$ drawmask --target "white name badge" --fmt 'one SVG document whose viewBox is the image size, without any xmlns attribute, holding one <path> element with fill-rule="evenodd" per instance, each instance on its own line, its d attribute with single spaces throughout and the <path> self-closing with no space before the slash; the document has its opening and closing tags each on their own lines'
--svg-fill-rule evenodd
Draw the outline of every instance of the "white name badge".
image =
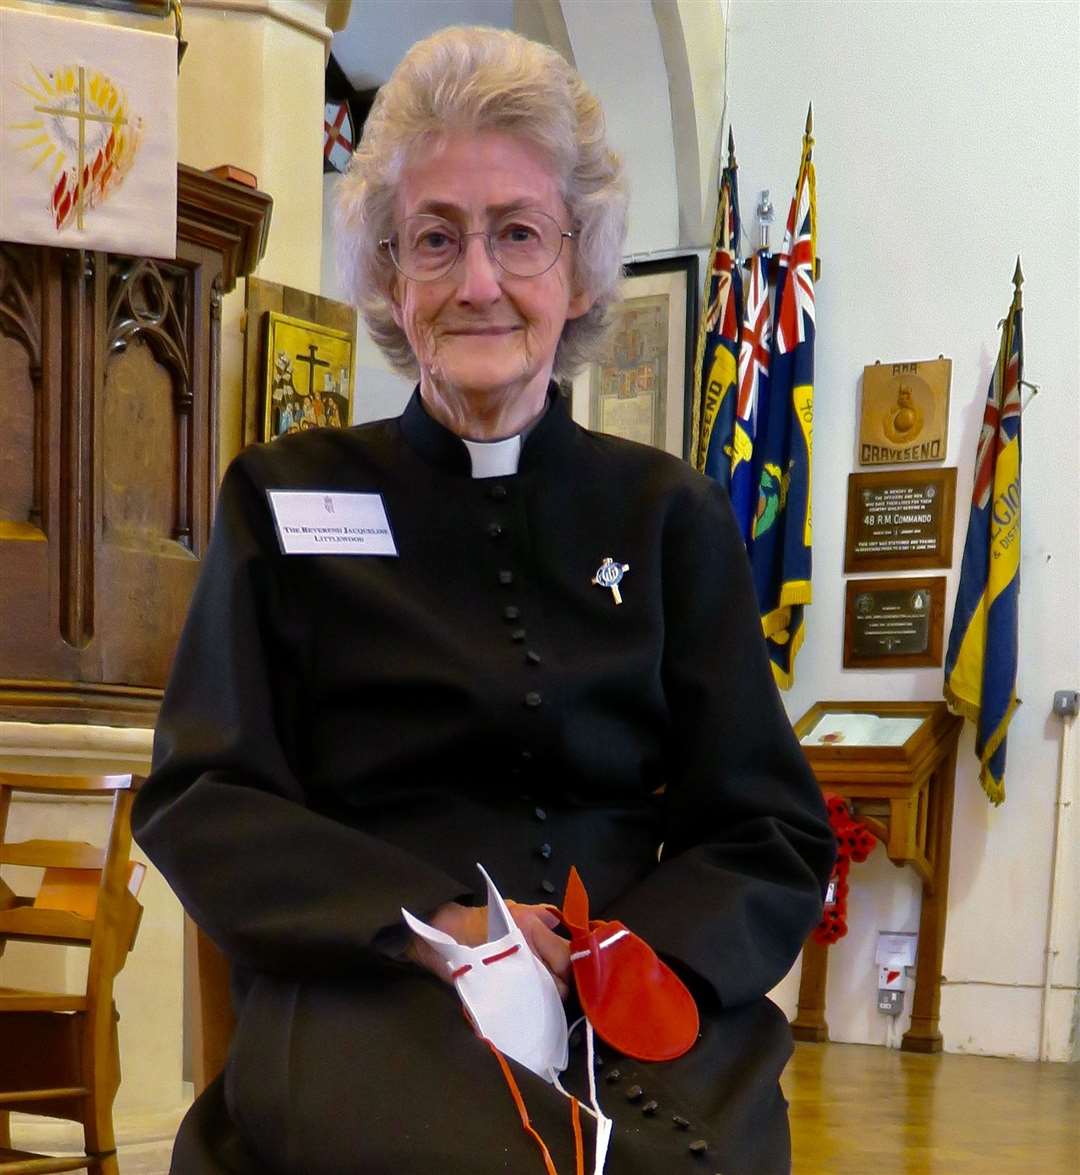
<svg viewBox="0 0 1080 1175">
<path fill-rule="evenodd" d="M 336 493 L 316 491 L 287 491 L 269 490 L 268 494 L 282 552 L 287 555 L 312 554 L 394 556 L 398 554 L 381 495 L 374 493 Z"/>
</svg>

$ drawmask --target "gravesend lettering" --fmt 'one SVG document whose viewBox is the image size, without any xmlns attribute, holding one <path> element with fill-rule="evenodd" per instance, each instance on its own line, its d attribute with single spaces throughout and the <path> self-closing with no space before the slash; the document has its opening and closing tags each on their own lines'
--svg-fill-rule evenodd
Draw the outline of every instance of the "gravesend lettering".
<svg viewBox="0 0 1080 1175">
<path fill-rule="evenodd" d="M 903 448 L 865 444 L 861 445 L 861 462 L 866 463 L 881 463 L 899 461 L 919 461 L 934 460 L 941 457 L 941 438 Z"/>
</svg>

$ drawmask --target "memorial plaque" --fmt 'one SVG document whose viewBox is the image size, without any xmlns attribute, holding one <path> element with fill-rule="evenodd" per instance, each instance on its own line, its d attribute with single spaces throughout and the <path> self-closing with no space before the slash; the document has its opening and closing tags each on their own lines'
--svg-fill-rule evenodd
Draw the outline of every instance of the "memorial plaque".
<svg viewBox="0 0 1080 1175">
<path fill-rule="evenodd" d="M 844 573 L 951 567 L 957 469 L 951 467 L 937 470 L 892 471 L 849 475 Z"/>
<path fill-rule="evenodd" d="M 893 668 L 942 665 L 944 607 L 946 578 L 942 577 L 849 580 L 846 585 L 843 662 L 844 668 Z"/>
<path fill-rule="evenodd" d="M 935 360 L 871 365 L 864 368 L 859 437 L 859 461 L 860 465 L 907 464 L 945 460 L 946 453 L 951 360 L 941 357 Z"/>
</svg>

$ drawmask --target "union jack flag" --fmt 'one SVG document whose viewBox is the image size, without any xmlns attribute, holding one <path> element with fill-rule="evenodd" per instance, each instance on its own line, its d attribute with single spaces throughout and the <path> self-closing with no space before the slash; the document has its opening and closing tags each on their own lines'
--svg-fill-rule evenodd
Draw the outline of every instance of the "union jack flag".
<svg viewBox="0 0 1080 1175">
<path fill-rule="evenodd" d="M 1013 330 L 1014 343 L 1005 365 L 1003 390 L 992 385 L 986 404 L 975 464 L 975 474 L 972 499 L 976 508 L 984 510 L 989 500 L 997 456 L 1017 433 L 1021 409 L 1020 398 L 1020 371 L 1019 330 Z M 999 370 L 995 367 L 994 384 L 998 382 Z"/>
<path fill-rule="evenodd" d="M 812 227 L 810 183 L 801 183 L 797 204 L 793 201 L 790 209 L 782 251 L 790 266 L 787 282 L 791 295 L 781 300 L 777 315 L 776 340 L 780 353 L 789 353 L 797 344 L 806 342 L 808 335 L 808 323 L 815 323 L 814 265 L 815 255 Z"/>
<path fill-rule="evenodd" d="M 771 338 L 769 293 L 766 257 L 759 251 L 751 262 L 750 280 L 738 363 L 739 381 L 736 415 L 739 419 L 750 423 L 752 436 L 757 404 L 757 389 L 760 379 L 768 376 Z"/>
<path fill-rule="evenodd" d="M 731 479 L 729 489 L 732 504 L 745 544 L 749 550 L 757 501 L 757 490 L 753 465 L 753 456 L 758 420 L 768 388 L 771 335 L 771 314 L 768 279 L 768 255 L 760 250 L 752 258 L 738 364 L 738 390 L 733 438 L 731 448 Z"/>
</svg>

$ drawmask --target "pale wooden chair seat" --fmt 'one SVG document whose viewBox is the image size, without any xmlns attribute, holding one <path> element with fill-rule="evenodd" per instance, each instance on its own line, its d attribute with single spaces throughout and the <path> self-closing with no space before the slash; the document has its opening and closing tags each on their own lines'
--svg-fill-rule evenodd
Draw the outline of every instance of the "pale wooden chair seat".
<svg viewBox="0 0 1080 1175">
<path fill-rule="evenodd" d="M 83 1012 L 87 1007 L 87 996 L 78 994 L 54 993 L 15 988 L 0 987 L 0 1013 L 7 1011 L 21 1011 Z"/>
<path fill-rule="evenodd" d="M 142 911 L 136 897 L 146 866 L 131 862 L 130 810 L 139 781 L 135 776 L 67 777 L 22 775 L 0 772 L 0 865 L 44 870 L 34 896 L 19 895 L 0 877 L 0 954 L 9 940 L 89 948 L 86 990 L 78 995 L 0 986 L 0 1175 L 39 1175 L 84 1170 L 91 1175 L 119 1175 L 111 1110 L 121 1078 L 113 985 L 134 943 Z M 12 792 L 82 796 L 113 796 L 112 815 L 107 848 L 55 840 L 6 841 L 5 834 Z M 13 1111 L 74 1120 L 83 1126 L 84 1154 L 49 1155 L 11 1149 L 10 1116 Z"/>
</svg>

